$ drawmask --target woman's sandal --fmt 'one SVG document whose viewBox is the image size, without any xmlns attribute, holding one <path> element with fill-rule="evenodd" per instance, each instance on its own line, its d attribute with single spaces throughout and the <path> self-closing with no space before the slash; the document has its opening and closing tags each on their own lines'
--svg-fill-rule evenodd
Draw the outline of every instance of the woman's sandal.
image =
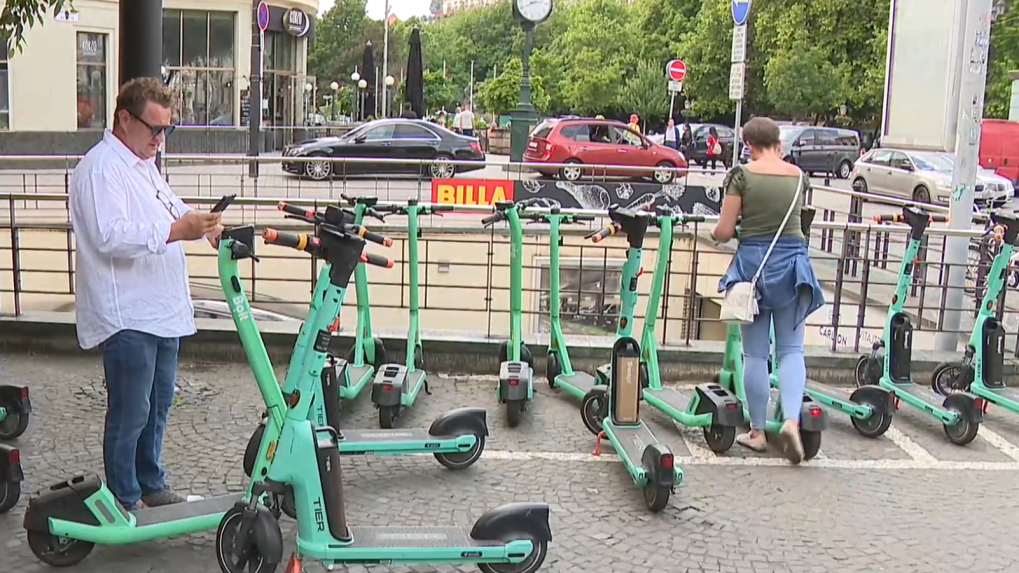
<svg viewBox="0 0 1019 573">
<path fill-rule="evenodd" d="M 756 452 L 759 453 L 765 453 L 767 450 L 767 437 L 762 433 L 759 438 L 753 438 L 749 432 L 740 434 L 736 438 L 736 442 L 741 446 Z"/>
<path fill-rule="evenodd" d="M 786 421 L 783 425 L 779 433 L 779 438 L 782 445 L 784 455 L 790 463 L 796 465 L 801 463 L 804 457 L 804 453 L 798 429 L 792 421 Z"/>
</svg>

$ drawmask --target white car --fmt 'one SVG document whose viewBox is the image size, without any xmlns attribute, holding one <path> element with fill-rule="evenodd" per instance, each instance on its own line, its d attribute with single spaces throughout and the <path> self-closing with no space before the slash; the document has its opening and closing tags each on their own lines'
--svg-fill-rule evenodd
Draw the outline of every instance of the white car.
<svg viewBox="0 0 1019 573">
<path fill-rule="evenodd" d="M 949 153 L 878 148 L 870 151 L 856 162 L 850 177 L 854 187 L 867 193 L 893 196 L 923 203 L 937 203 L 946 204 L 950 201 L 952 193 L 952 180 L 955 163 L 954 156 Z M 1011 200 L 1015 192 L 1011 182 L 989 170 L 979 169 L 977 176 L 974 202 L 979 205 L 1000 206 Z"/>
</svg>

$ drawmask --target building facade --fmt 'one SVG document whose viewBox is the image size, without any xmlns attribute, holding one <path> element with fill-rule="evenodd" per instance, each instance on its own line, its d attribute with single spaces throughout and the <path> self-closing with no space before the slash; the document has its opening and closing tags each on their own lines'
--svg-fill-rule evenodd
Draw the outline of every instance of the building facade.
<svg viewBox="0 0 1019 573">
<path fill-rule="evenodd" d="M 34 132 L 98 130 L 111 126 L 118 84 L 118 44 L 119 8 L 116 0 L 76 0 L 76 12 L 47 17 L 27 32 L 24 50 L 0 60 L 0 130 Z M 164 0 L 163 23 L 163 65 L 175 94 L 174 121 L 183 126 L 233 126 L 246 124 L 250 106 L 248 78 L 250 74 L 253 9 L 250 0 Z M 269 0 L 269 23 L 264 35 L 263 53 L 264 69 L 263 109 L 265 125 L 299 125 L 314 91 L 304 86 L 315 83 L 307 74 L 307 55 L 318 10 L 318 0 Z"/>
</svg>

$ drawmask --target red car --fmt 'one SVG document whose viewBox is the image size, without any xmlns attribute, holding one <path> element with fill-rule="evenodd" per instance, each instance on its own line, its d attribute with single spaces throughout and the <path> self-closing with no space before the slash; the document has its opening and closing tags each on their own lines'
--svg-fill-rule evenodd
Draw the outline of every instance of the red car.
<svg viewBox="0 0 1019 573">
<path fill-rule="evenodd" d="M 688 165 L 686 158 L 679 151 L 657 144 L 629 129 L 627 125 L 617 121 L 580 118 L 548 119 L 538 125 L 530 135 L 523 159 L 527 163 L 567 164 L 562 167 L 549 167 L 531 166 L 532 169 L 546 176 L 556 176 L 567 181 L 576 181 L 586 176 L 647 177 L 661 184 L 671 183 L 676 177 L 684 175 Z M 630 167 L 646 167 L 651 169 L 641 170 L 618 168 L 583 168 L 582 165 L 604 165 Z"/>
</svg>

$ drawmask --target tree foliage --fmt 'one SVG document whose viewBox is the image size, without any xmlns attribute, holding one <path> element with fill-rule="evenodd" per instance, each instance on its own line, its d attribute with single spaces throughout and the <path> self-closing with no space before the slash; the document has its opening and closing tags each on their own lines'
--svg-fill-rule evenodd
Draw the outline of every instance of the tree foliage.
<svg viewBox="0 0 1019 573">
<path fill-rule="evenodd" d="M 664 122 L 669 107 L 664 68 L 668 59 L 683 58 L 689 71 L 677 109 L 689 99 L 693 115 L 704 121 L 732 121 L 735 105 L 728 97 L 732 24 L 729 0 L 587 0 L 557 4 L 551 18 L 535 29 L 531 71 L 547 101 L 542 110 L 550 114 L 598 114 L 625 119 L 633 111 L 654 122 Z M 860 128 L 875 127 L 882 111 L 890 0 L 757 0 L 748 27 L 749 41 L 744 108 L 745 117 L 767 114 L 778 118 L 848 124 Z M 521 57 L 525 36 L 513 18 L 509 0 L 426 22 L 398 22 L 390 29 L 390 72 L 396 79 L 406 63 L 407 38 L 413 25 L 421 26 L 425 67 L 432 82 L 430 109 L 467 100 L 473 63 L 475 91 L 486 111 L 505 113 L 517 103 L 509 67 Z M 365 0 L 340 0 L 321 20 L 312 59 L 312 72 L 324 83 L 348 78 L 365 40 L 372 39 L 381 63 L 382 25 L 363 16 Z M 1006 13 L 993 26 L 986 109 L 988 117 L 1006 117 L 1011 93 L 1010 71 L 1019 68 L 1019 0 L 1006 0 Z"/>
<path fill-rule="evenodd" d="M 24 35 L 31 28 L 38 24 L 42 24 L 44 16 L 48 14 L 54 16 L 66 10 L 74 10 L 73 0 L 6 0 L 0 13 L 0 34 L 10 40 L 9 48 L 19 51 L 24 48 Z"/>
<path fill-rule="evenodd" d="M 483 83 L 478 94 L 480 101 L 486 109 L 496 114 L 507 114 L 519 104 L 520 87 L 523 71 L 522 63 L 520 58 L 512 58 L 503 69 L 500 75 Z M 548 110 L 549 96 L 545 91 L 543 78 L 531 73 L 531 104 L 540 114 Z"/>
</svg>

